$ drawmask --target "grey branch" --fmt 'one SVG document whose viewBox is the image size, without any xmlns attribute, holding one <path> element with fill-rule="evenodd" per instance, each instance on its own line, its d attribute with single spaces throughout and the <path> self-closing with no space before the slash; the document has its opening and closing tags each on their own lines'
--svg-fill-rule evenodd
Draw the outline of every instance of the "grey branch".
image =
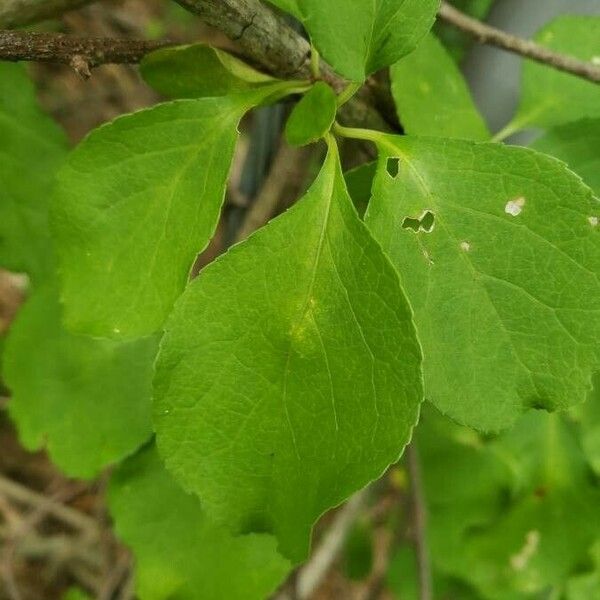
<svg viewBox="0 0 600 600">
<path fill-rule="evenodd" d="M 79 8 L 84 5 L 90 3 L 91 0 L 0 0 L 0 29 L 9 29 L 23 26 L 60 15 L 70 10 Z"/>
<path fill-rule="evenodd" d="M 443 2 L 439 12 L 439 17 L 443 20 L 473 37 L 480 43 L 494 46 L 522 56 L 564 72 L 569 73 L 596 83 L 600 83 L 600 67 L 590 62 L 585 62 L 571 56 L 559 54 L 532 41 L 523 39 L 478 21 L 461 12 L 448 3 Z"/>
<path fill-rule="evenodd" d="M 0 59 L 10 61 L 32 61 L 60 63 L 70 65 L 82 76 L 89 76 L 89 69 L 102 64 L 129 64 L 138 63 L 148 53 L 154 50 L 175 44 L 169 40 L 161 41 L 129 40 L 106 38 L 83 38 L 53 33 L 38 33 L 18 31 L 0 31 Z"/>
</svg>

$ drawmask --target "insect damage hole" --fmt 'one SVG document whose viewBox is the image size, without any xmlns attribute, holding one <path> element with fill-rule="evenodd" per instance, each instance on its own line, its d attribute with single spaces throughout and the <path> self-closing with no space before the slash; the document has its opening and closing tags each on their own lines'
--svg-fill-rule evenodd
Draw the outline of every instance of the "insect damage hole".
<svg viewBox="0 0 600 600">
<path fill-rule="evenodd" d="M 388 174 L 391 178 L 395 178 L 398 176 L 400 167 L 400 159 L 396 157 L 389 157 L 386 162 L 386 169 Z"/>
<path fill-rule="evenodd" d="M 411 217 L 405 217 L 401 226 L 405 229 L 410 229 L 416 233 L 422 231 L 426 233 L 430 233 L 433 231 L 435 224 L 435 215 L 429 210 L 425 210 L 421 216 L 417 218 Z"/>
<path fill-rule="evenodd" d="M 518 198 L 508 201 L 505 207 L 505 212 L 510 215 L 514 217 L 518 216 L 522 212 L 524 205 L 525 207 L 526 199 L 523 197 L 518 197 Z"/>
</svg>

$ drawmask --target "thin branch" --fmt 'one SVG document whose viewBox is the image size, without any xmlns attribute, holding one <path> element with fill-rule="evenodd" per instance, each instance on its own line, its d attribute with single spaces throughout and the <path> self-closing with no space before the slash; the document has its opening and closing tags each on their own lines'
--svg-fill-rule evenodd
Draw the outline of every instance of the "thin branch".
<svg viewBox="0 0 600 600">
<path fill-rule="evenodd" d="M 76 9 L 91 2 L 91 0 L 1 0 L 0 5 L 0 29 L 9 29 L 19 27 L 58 16 L 68 11 Z"/>
<path fill-rule="evenodd" d="M 600 67 L 590 62 L 584 62 L 574 57 L 557 53 L 532 41 L 523 39 L 483 23 L 459 11 L 447 2 L 443 2 L 439 12 L 439 17 L 443 20 L 473 37 L 480 43 L 494 46 L 522 56 L 564 72 L 583 78 L 595 83 L 600 83 Z"/>
<path fill-rule="evenodd" d="M 336 514 L 332 523 L 325 533 L 322 539 L 308 561 L 295 573 L 295 577 L 292 579 L 293 587 L 291 591 L 284 590 L 277 595 L 275 600 L 307 600 L 315 591 L 321 583 L 343 548 L 349 532 L 366 505 L 369 495 L 369 488 L 365 488 L 352 496 L 342 508 Z"/>
<path fill-rule="evenodd" d="M 416 444 L 414 440 L 407 447 L 406 452 L 412 500 L 413 514 L 414 539 L 417 558 L 420 600 L 432 600 L 433 596 L 431 567 L 427 539 L 427 518 L 426 503 L 422 479 L 420 461 Z"/>
<path fill-rule="evenodd" d="M 155 50 L 176 44 L 170 40 L 153 41 L 104 38 L 83 38 L 54 33 L 39 33 L 19 31 L 6 31 L 0 31 L 0 60 L 15 61 L 33 61 L 59 63 L 72 66 L 81 76 L 89 76 L 89 69 L 102 64 L 131 64 L 138 63 L 147 54 Z"/>
<path fill-rule="evenodd" d="M 95 537 L 99 535 L 98 526 L 95 520 L 88 516 L 63 504 L 36 492 L 12 480 L 0 475 L 0 497 L 4 496 L 11 499 L 16 502 L 27 505 L 31 507 L 43 507 L 44 511 L 58 519 L 69 526 L 85 533 L 91 537 Z"/>
</svg>

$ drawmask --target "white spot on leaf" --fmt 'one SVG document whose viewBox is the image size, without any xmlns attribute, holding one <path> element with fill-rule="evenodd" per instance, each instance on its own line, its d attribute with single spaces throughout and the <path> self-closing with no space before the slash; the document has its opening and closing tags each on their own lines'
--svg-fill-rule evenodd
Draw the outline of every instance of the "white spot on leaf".
<svg viewBox="0 0 600 600">
<path fill-rule="evenodd" d="M 600 56 L 598 55 L 594 56 L 591 59 L 592 64 L 599 66 L 600 66 Z"/>
<path fill-rule="evenodd" d="M 521 571 L 525 569 L 533 556 L 538 551 L 540 540 L 540 533 L 536 530 L 532 530 L 526 533 L 524 545 L 518 553 L 511 556 L 510 561 L 511 567 L 516 571 Z"/>
<path fill-rule="evenodd" d="M 466 251 L 464 252 L 469 252 L 471 247 L 469 242 L 465 241 L 462 241 L 460 245 L 461 250 Z"/>
<path fill-rule="evenodd" d="M 599 223 L 599 218 L 595 216 L 590 216 L 589 218 L 588 216 L 588 221 L 592 227 L 597 227 Z"/>
<path fill-rule="evenodd" d="M 523 197 L 518 197 L 518 198 L 511 200 L 506 204 L 505 208 L 505 212 L 510 215 L 514 217 L 518 216 L 521 212 L 527 200 Z"/>
</svg>

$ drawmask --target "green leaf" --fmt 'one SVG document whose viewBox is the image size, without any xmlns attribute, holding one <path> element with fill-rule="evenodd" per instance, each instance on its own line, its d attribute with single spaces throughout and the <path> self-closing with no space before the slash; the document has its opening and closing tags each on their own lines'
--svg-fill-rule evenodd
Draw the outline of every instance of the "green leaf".
<svg viewBox="0 0 600 600">
<path fill-rule="evenodd" d="M 422 397 L 419 348 L 409 308 L 392 267 L 357 216 L 345 189 L 336 147 L 332 143 L 324 167 L 305 197 L 294 207 L 203 270 L 179 300 L 167 324 L 156 367 L 155 390 L 155 422 L 159 449 L 177 480 L 200 496 L 209 515 L 239 531 L 272 531 L 278 538 L 281 552 L 296 562 L 306 558 L 312 524 L 322 513 L 380 475 L 387 466 L 398 459 L 416 421 Z"/>
<path fill-rule="evenodd" d="M 502 486 L 500 480 L 495 488 L 488 483 L 488 495 L 495 490 L 498 497 L 504 497 L 504 503 L 498 503 L 487 519 L 474 523 L 466 507 L 484 505 L 489 502 L 473 488 L 467 501 L 448 503 L 437 487 L 440 482 L 449 487 L 462 485 L 464 473 L 458 481 L 454 475 L 456 464 L 447 442 L 439 438 L 432 440 L 437 446 L 434 464 L 424 452 L 424 474 L 434 465 L 435 475 L 430 473 L 426 482 L 426 493 L 428 500 L 431 549 L 434 563 L 438 569 L 469 582 L 481 592 L 484 598 L 495 599 L 538 597 L 552 586 L 560 587 L 586 558 L 589 549 L 600 531 L 600 521 L 597 510 L 600 500 L 598 488 L 592 486 L 574 432 L 559 416 L 532 412 L 521 419 L 513 430 L 487 444 L 471 449 L 473 456 L 486 452 L 513 472 L 512 490 Z M 464 462 L 464 470 L 468 471 L 468 461 Z"/>
<path fill-rule="evenodd" d="M 203 44 L 194 44 L 185 46 L 161 49 L 147 55 L 141 63 L 140 68 L 143 77 L 152 87 L 167 97 L 181 98 L 216 97 L 245 92 L 263 84 L 273 83 L 273 78 L 257 71 L 231 55 Z"/>
<path fill-rule="evenodd" d="M 35 280 L 43 279 L 52 263 L 48 227 L 48 202 L 56 171 L 66 155 L 66 138 L 57 125 L 38 108 L 35 91 L 23 66 L 0 62 L 0 266 L 13 271 L 27 273 Z"/>
<path fill-rule="evenodd" d="M 600 499 L 598 488 L 591 485 L 573 428 L 557 416 L 531 412 L 520 420 L 513 430 L 493 440 L 486 440 L 465 428 L 459 427 L 431 411 L 426 411 L 417 430 L 417 438 L 421 455 L 429 518 L 428 534 L 434 571 L 463 580 L 476 587 L 483 598 L 504 600 L 539 596 L 551 586 L 561 586 L 575 569 L 583 563 L 600 526 L 596 508 Z"/>
<path fill-rule="evenodd" d="M 600 477 L 600 373 L 596 373 L 593 380 L 594 386 L 586 401 L 583 405 L 576 407 L 581 436 L 582 449 L 591 467 L 596 474 Z"/>
<path fill-rule="evenodd" d="M 205 248 L 213 234 L 218 220 L 235 145 L 238 138 L 237 126 L 244 113 L 252 106 L 290 85 L 287 81 L 243 96 L 175 101 L 122 117 L 97 129 L 72 153 L 59 174 L 57 191 L 53 204 L 53 228 L 61 263 L 62 289 L 66 325 L 72 330 L 97 336 L 131 337 L 149 334 L 160 329 L 174 302 L 187 283 L 190 270 L 198 253 Z"/>
<path fill-rule="evenodd" d="M 527 408 L 563 409 L 584 400 L 589 389 L 591 376 L 600 362 L 600 240 L 598 224 L 600 205 L 586 186 L 559 161 L 527 149 L 496 144 L 476 144 L 467 141 L 385 136 L 379 137 L 380 161 L 366 222 L 396 266 L 413 309 L 424 356 L 425 395 L 443 412 L 466 424 L 484 430 L 498 430 L 508 426 Z"/>
<path fill-rule="evenodd" d="M 339 0 L 269 0 L 275 5 L 297 17 L 306 27 L 315 45 L 338 73 L 353 81 L 362 81 L 370 74 L 393 63 L 415 49 L 420 40 L 432 27 L 439 5 L 439 0 L 375 0 L 371 1 L 355 0 L 340 4 Z"/>
<path fill-rule="evenodd" d="M 568 582 L 567 587 L 567 591 L 565 596 L 566 600 L 600 600 L 600 570 L 593 573 L 581 575 L 571 578 Z"/>
<path fill-rule="evenodd" d="M 30 451 L 46 447 L 55 463 L 70 476 L 92 477 L 107 465 L 117 462 L 132 452 L 151 435 L 151 393 L 152 365 L 158 346 L 158 338 L 147 338 L 129 342 L 95 339 L 70 334 L 62 328 L 60 309 L 55 288 L 50 285 L 38 289 L 22 308 L 10 329 L 5 348 L 3 376 L 12 393 L 8 408 L 11 417 L 17 425 L 21 441 Z"/>
<path fill-rule="evenodd" d="M 234 537 L 208 520 L 198 499 L 185 493 L 172 479 L 162 466 L 154 446 L 150 446 L 122 464 L 112 477 L 109 492 L 109 504 L 118 536 L 130 546 L 136 558 L 136 593 L 141 600 L 263 600 L 281 581 L 290 567 L 289 563 L 276 553 L 274 538 L 264 535 L 253 535 Z"/>
<path fill-rule="evenodd" d="M 532 147 L 537 150 L 551 155 L 567 163 L 572 170 L 582 177 L 586 184 L 592 188 L 597 196 L 600 197 L 600 119 L 584 119 L 575 122 L 562 125 L 548 131 L 533 143 Z"/>
<path fill-rule="evenodd" d="M 377 168 L 377 162 L 373 161 L 354 168 L 344 173 L 344 176 L 348 192 L 360 216 L 363 217 L 368 205 L 371 195 L 371 191 Z"/>
<path fill-rule="evenodd" d="M 517 113 L 509 128 L 515 130 L 531 126 L 550 127 L 583 118 L 600 117 L 600 86 L 591 82 L 532 61 L 526 61 L 523 68 L 522 98 Z M 557 52 L 573 56 L 584 61 L 592 61 L 600 57 L 600 16 L 561 16 L 551 22 L 538 33 L 535 39 L 540 44 Z"/>
<path fill-rule="evenodd" d="M 479 140 L 488 140 L 491 136 L 472 98 L 466 83 L 458 67 L 443 46 L 433 34 L 429 34 L 421 42 L 416 50 L 391 67 L 392 92 L 400 120 L 406 132 L 412 134 L 431 135 Z"/>
<path fill-rule="evenodd" d="M 317 82 L 301 99 L 294 108 L 287 122 L 285 133 L 288 143 L 294 146 L 304 146 L 323 138 L 329 131 L 334 122 L 337 110 L 337 98 L 331 87 L 323 82 Z"/>
</svg>

